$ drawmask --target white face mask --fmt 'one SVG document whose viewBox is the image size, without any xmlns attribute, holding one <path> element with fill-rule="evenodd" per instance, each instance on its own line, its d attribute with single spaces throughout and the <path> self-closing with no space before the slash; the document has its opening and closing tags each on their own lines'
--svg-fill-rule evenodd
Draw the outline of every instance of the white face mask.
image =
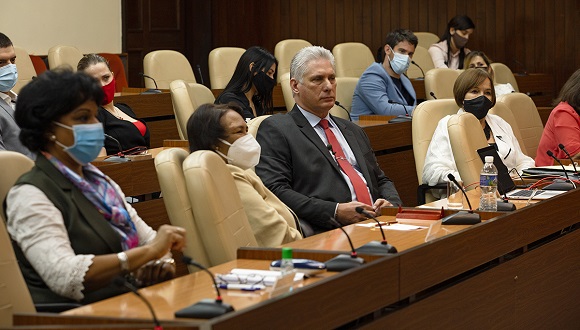
<svg viewBox="0 0 580 330">
<path fill-rule="evenodd" d="M 402 74 L 407 71 L 408 68 L 410 64 L 410 60 L 409 55 L 403 54 L 398 53 L 391 49 L 391 50 L 394 55 L 393 59 L 391 60 L 390 61 L 390 65 L 393 71 L 398 74 Z"/>
<path fill-rule="evenodd" d="M 261 147 L 253 136 L 247 133 L 246 135 L 238 139 L 232 144 L 224 140 L 220 139 L 221 142 L 230 146 L 227 156 L 217 150 L 216 152 L 228 160 L 228 163 L 239 167 L 245 170 L 254 167 L 259 163 L 261 151 Z"/>
</svg>

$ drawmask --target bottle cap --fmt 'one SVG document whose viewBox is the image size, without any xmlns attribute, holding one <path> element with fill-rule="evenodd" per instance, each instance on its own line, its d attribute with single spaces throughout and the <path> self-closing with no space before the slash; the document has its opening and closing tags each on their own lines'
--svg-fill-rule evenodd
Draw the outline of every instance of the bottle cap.
<svg viewBox="0 0 580 330">
<path fill-rule="evenodd" d="M 494 157 L 492 156 L 485 156 L 485 162 L 488 163 L 493 163 L 494 159 Z"/>
<path fill-rule="evenodd" d="M 292 248 L 288 247 L 284 247 L 283 249 L 282 247 L 282 259 L 292 259 L 293 257 L 292 250 L 293 252 Z"/>
</svg>

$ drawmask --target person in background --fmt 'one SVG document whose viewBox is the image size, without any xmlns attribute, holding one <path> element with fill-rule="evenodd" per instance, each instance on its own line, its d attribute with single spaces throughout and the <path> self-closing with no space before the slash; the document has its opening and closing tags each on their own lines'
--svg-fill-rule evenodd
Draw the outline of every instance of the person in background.
<svg viewBox="0 0 580 330">
<path fill-rule="evenodd" d="M 271 114 L 273 106 L 272 93 L 273 89 L 276 85 L 277 60 L 272 54 L 265 49 L 260 47 L 255 46 L 247 49 L 242 55 L 237 65 L 232 77 L 221 94 L 215 99 L 215 104 L 227 104 L 233 102 L 243 109 L 242 117 L 247 120 L 266 114 Z"/>
<path fill-rule="evenodd" d="M 355 211 L 358 206 L 374 215 L 383 207 L 402 204 L 394 184 L 380 169 L 368 138 L 363 129 L 352 122 L 330 115 L 329 111 L 335 105 L 336 87 L 334 57 L 330 51 L 321 47 L 312 46 L 303 48 L 292 59 L 290 69 L 290 84 L 296 104 L 292 110 L 285 114 L 271 116 L 263 121 L 258 130 L 257 139 L 262 149 L 260 161 L 256 168 L 256 172 L 266 186 L 298 215 L 306 235 L 323 232 L 337 227 L 337 222 L 345 226 L 367 218 Z"/>
<path fill-rule="evenodd" d="M 164 225 L 156 232 L 143 221 L 128 203 L 118 185 L 90 163 L 102 149 L 104 139 L 103 126 L 97 119 L 98 106 L 103 98 L 103 91 L 97 81 L 83 73 L 57 69 L 41 74 L 21 90 L 15 113 L 15 120 L 21 128 L 20 138 L 23 144 L 38 155 L 34 167 L 19 178 L 8 193 L 6 201 L 7 230 L 11 237 L 21 271 L 35 303 L 89 303 L 110 297 L 126 291 L 110 282 L 120 275 L 133 275 L 136 283 L 148 285 L 172 278 L 175 273 L 175 266 L 169 250 L 183 250 L 185 230 L 179 227 Z"/>
<path fill-rule="evenodd" d="M 555 108 L 551 111 L 538 146 L 535 162 L 536 166 L 544 166 L 553 165 L 554 161 L 547 153 L 550 149 L 559 160 L 568 158 L 564 151 L 559 148 L 559 144 L 563 144 L 565 148 L 576 162 L 580 157 L 580 69 L 577 69 L 571 76 L 564 85 L 561 90 L 558 97 L 554 102 Z"/>
<path fill-rule="evenodd" d="M 455 82 L 453 89 L 455 101 L 460 108 L 458 113 L 467 112 L 471 113 L 480 121 L 482 129 L 489 144 L 494 146 L 498 154 L 509 170 L 516 168 L 520 174 L 524 169 L 534 166 L 534 160 L 523 153 L 510 125 L 499 116 L 487 113 L 495 105 L 496 99 L 493 87 L 493 80 L 487 71 L 476 69 L 468 69 L 461 73 Z M 422 182 L 431 186 L 448 181 L 447 176 L 450 172 L 460 181 L 460 176 L 452 152 L 447 125 L 451 116 L 448 115 L 440 120 L 437 126 L 427 152 L 423 172 Z"/>
<path fill-rule="evenodd" d="M 361 115 L 410 115 L 416 105 L 416 94 L 410 80 L 404 75 L 410 64 L 418 42 L 417 38 L 410 30 L 399 29 L 389 33 L 386 38 L 385 45 L 379 49 L 378 62 L 370 65 L 362 75 L 354 91 L 351 116 L 355 121 Z"/>
<path fill-rule="evenodd" d="M 471 51 L 465 58 L 464 64 L 464 68 L 476 68 L 486 70 L 494 80 L 494 73 L 493 69 L 491 65 L 491 60 L 483 52 L 479 51 Z M 515 92 L 514 87 L 510 83 L 502 84 L 494 83 L 494 88 L 496 97 Z"/>
<path fill-rule="evenodd" d="M 248 134 L 248 128 L 241 114 L 242 109 L 234 104 L 224 105 L 204 104 L 199 107 L 188 120 L 187 127 L 188 138 L 191 152 L 199 150 L 211 150 L 221 156 L 232 174 L 246 214 L 259 246 L 268 247 L 274 247 L 303 238 L 299 229 L 299 223 L 294 213 L 270 191 L 264 185 L 258 176 L 254 173 L 253 168 L 259 161 L 261 148 L 252 135 Z"/>
<path fill-rule="evenodd" d="M 11 89 L 16 85 L 18 78 L 18 72 L 15 64 L 16 60 L 16 54 L 11 40 L 4 34 L 0 32 L 0 150 L 7 150 L 21 153 L 34 160 L 36 155 L 33 153 L 20 142 L 19 137 L 20 129 L 14 119 L 14 112 L 17 96 Z"/>
<path fill-rule="evenodd" d="M 108 62 L 105 58 L 97 54 L 89 54 L 84 56 L 79 62 L 76 69 L 86 73 L 99 81 L 105 96 L 99 104 L 99 108 L 97 116 L 98 120 L 103 124 L 105 133 L 118 141 L 106 137 L 105 144 L 106 154 L 111 155 L 137 147 L 150 147 L 150 133 L 145 123 L 138 119 L 136 115 L 128 105 L 120 103 L 114 103 L 113 101 L 115 90 L 115 79 Z M 117 141 L 122 145 L 120 151 Z"/>
<path fill-rule="evenodd" d="M 435 68 L 440 68 L 463 69 L 465 55 L 469 53 L 469 49 L 465 48 L 471 34 L 474 32 L 475 26 L 473 22 L 468 16 L 458 15 L 453 18 L 448 22 L 446 31 L 442 36 L 438 43 L 434 44 L 429 47 L 428 51 L 433 61 Z"/>
</svg>

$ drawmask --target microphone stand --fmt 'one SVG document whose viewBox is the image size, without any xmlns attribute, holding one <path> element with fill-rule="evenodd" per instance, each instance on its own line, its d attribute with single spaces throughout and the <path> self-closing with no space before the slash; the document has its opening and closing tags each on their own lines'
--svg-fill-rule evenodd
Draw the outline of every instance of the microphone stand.
<svg viewBox="0 0 580 330">
<path fill-rule="evenodd" d="M 579 174 L 578 173 L 577 169 L 575 165 L 575 163 L 571 156 L 566 149 L 564 145 L 560 143 L 559 146 L 559 147 L 567 156 L 570 161 L 572 166 L 573 166 L 574 170 L 574 174 L 578 177 Z"/>
<path fill-rule="evenodd" d="M 107 138 L 114 141 L 117 145 L 120 152 L 116 155 L 111 155 L 104 159 L 105 162 L 126 162 L 130 161 L 130 159 L 125 157 L 123 153 L 122 147 L 119 141 L 115 138 L 107 134 L 104 134 L 105 138 Z"/>
<path fill-rule="evenodd" d="M 449 173 L 448 175 L 448 179 L 459 188 L 462 192 L 467 201 L 469 207 L 469 211 L 460 211 L 443 218 L 442 220 L 442 224 L 449 225 L 467 225 L 476 224 L 481 222 L 481 218 L 480 214 L 474 213 L 469 199 L 463 187 L 458 183 L 453 174 Z"/>
<path fill-rule="evenodd" d="M 119 287 L 124 287 L 130 290 L 134 294 L 142 301 L 145 303 L 151 314 L 153 319 L 154 325 L 155 325 L 154 330 L 164 330 L 160 323 L 156 315 L 152 306 L 148 300 L 139 293 L 137 288 L 132 284 L 123 276 L 118 276 L 113 279 L 113 284 Z"/>
<path fill-rule="evenodd" d="M 565 182 L 554 182 L 543 188 L 541 189 L 546 190 L 552 190 L 567 191 L 572 190 L 576 188 L 575 184 L 571 181 L 565 168 L 561 161 L 556 157 L 550 149 L 546 153 L 556 161 L 562 168 L 564 172 L 564 174 L 566 178 Z"/>
<path fill-rule="evenodd" d="M 154 82 L 155 88 L 156 89 L 149 89 L 141 93 L 142 94 L 158 94 L 162 93 L 162 91 L 158 89 L 157 83 L 156 83 L 155 79 L 141 72 L 139 72 L 139 75 L 144 76 L 142 77 L 150 79 Z"/>
<path fill-rule="evenodd" d="M 403 106 L 404 112 L 405 110 L 405 115 L 399 115 L 396 117 L 387 121 L 390 123 L 396 123 L 407 122 L 412 121 L 412 117 L 409 114 L 406 108 L 406 105 L 392 100 L 388 100 L 388 103 L 391 104 L 397 104 Z"/>
<path fill-rule="evenodd" d="M 418 78 L 414 78 L 417 80 L 423 80 L 425 79 L 425 75 L 424 71 L 416 62 L 412 60 L 411 63 L 412 64 L 419 68 L 422 74 L 422 77 Z"/>
<path fill-rule="evenodd" d="M 436 97 L 434 92 L 432 91 L 428 94 L 431 96 L 435 99 L 437 99 L 437 97 Z"/>
<path fill-rule="evenodd" d="M 392 245 L 388 244 L 380 221 L 370 213 L 365 210 L 361 207 L 356 207 L 355 210 L 356 212 L 365 216 L 375 221 L 378 225 L 381 232 L 382 238 L 381 242 L 376 241 L 372 241 L 363 245 L 356 250 L 360 253 L 383 254 L 389 254 L 398 252 L 396 248 Z"/>
<path fill-rule="evenodd" d="M 325 262 L 328 271 L 336 271 L 338 272 L 353 268 L 358 267 L 364 264 L 364 259 L 358 257 L 356 250 L 355 250 L 350 237 L 343 228 L 334 218 L 330 217 L 330 221 L 342 231 L 347 238 L 351 249 L 351 255 L 341 254 Z"/>
<path fill-rule="evenodd" d="M 352 121 L 352 117 L 351 119 L 350 114 L 348 111 L 345 107 L 341 105 L 339 101 L 335 101 L 335 105 L 339 107 L 345 111 L 347 115 L 349 120 Z"/>
</svg>

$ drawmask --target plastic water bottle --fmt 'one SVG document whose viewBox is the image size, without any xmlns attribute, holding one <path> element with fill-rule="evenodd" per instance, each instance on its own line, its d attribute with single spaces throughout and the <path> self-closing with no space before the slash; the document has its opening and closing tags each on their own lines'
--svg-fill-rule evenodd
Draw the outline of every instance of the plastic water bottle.
<svg viewBox="0 0 580 330">
<path fill-rule="evenodd" d="M 282 247 L 282 257 L 280 267 L 282 275 L 285 275 L 289 273 L 293 273 L 294 272 L 293 259 L 293 252 L 292 248 L 288 247 L 284 247 L 283 249 Z"/>
<path fill-rule="evenodd" d="M 480 186 L 481 194 L 479 210 L 483 211 L 497 211 L 497 182 L 498 173 L 497 169 L 493 163 L 493 156 L 485 156 L 485 163 L 480 174 Z"/>
</svg>

